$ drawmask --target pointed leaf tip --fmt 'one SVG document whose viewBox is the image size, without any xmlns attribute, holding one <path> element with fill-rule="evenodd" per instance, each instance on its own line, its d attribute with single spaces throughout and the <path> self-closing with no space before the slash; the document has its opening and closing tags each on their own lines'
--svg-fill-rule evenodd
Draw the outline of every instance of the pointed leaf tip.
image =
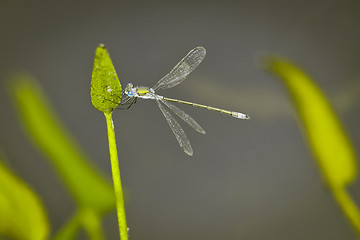
<svg viewBox="0 0 360 240">
<path fill-rule="evenodd" d="M 96 50 L 95 55 L 92 75 L 91 84 L 91 100 L 94 107 L 98 110 L 104 112 L 110 112 L 117 107 L 120 102 L 122 98 L 122 89 L 117 74 L 113 65 L 110 57 L 106 49 L 104 44 L 99 44 Z"/>
</svg>

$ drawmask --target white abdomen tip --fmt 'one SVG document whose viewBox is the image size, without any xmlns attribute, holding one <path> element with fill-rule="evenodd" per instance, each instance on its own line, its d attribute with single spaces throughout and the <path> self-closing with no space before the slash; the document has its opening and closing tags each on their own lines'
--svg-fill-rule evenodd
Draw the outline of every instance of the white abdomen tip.
<svg viewBox="0 0 360 240">
<path fill-rule="evenodd" d="M 250 116 L 246 114 L 237 112 L 233 112 L 232 115 L 234 117 L 241 119 L 250 119 Z"/>
</svg>

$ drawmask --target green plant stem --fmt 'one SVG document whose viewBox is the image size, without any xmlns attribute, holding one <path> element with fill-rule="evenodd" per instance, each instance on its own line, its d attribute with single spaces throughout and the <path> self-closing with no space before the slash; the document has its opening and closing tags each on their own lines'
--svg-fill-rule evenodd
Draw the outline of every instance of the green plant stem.
<svg viewBox="0 0 360 240">
<path fill-rule="evenodd" d="M 80 212 L 76 212 L 71 218 L 67 220 L 63 227 L 58 231 L 52 239 L 55 240 L 59 240 L 66 239 L 70 240 L 75 239 L 78 233 L 80 228 L 79 213 Z"/>
<path fill-rule="evenodd" d="M 80 216 L 80 220 L 87 231 L 90 240 L 102 240 L 104 239 L 104 235 L 101 224 L 101 220 L 97 213 L 91 209 L 82 209 L 79 214 Z"/>
<path fill-rule="evenodd" d="M 116 204 L 118 220 L 120 236 L 120 240 L 128 240 L 128 233 L 126 219 L 122 187 L 121 183 L 119 166 L 118 161 L 118 157 L 116 143 L 114 127 L 112 119 L 112 112 L 104 112 L 106 119 L 108 134 L 109 148 L 112 173 L 114 187 L 116 200 Z"/>
<path fill-rule="evenodd" d="M 348 218 L 355 229 L 359 237 L 360 235 L 360 213 L 358 208 L 351 197 L 348 193 L 345 188 L 341 188 L 334 190 L 335 197 L 338 203 L 342 209 L 347 218 Z"/>
</svg>

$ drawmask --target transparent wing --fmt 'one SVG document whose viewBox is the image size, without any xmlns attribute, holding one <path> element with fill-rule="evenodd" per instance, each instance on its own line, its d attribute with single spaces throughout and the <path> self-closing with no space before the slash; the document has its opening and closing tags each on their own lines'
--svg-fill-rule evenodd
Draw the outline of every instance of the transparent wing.
<svg viewBox="0 0 360 240">
<path fill-rule="evenodd" d="M 174 105 L 167 101 L 162 99 L 160 99 L 164 104 L 176 114 L 189 125 L 193 128 L 200 133 L 205 134 L 205 132 L 201 126 L 192 118 L 186 113 L 185 112 Z"/>
<path fill-rule="evenodd" d="M 156 99 L 158 105 L 160 109 L 168 123 L 176 138 L 181 147 L 184 151 L 184 152 L 190 156 L 194 155 L 193 154 L 193 150 L 189 141 L 184 131 L 179 124 L 164 107 L 160 104 L 159 100 Z"/>
<path fill-rule="evenodd" d="M 201 47 L 196 47 L 187 54 L 170 72 L 157 82 L 153 88 L 155 90 L 160 89 L 164 89 L 173 87 L 181 83 L 186 77 L 188 75 L 199 65 L 204 58 L 206 54 L 206 52 L 205 48 Z"/>
</svg>

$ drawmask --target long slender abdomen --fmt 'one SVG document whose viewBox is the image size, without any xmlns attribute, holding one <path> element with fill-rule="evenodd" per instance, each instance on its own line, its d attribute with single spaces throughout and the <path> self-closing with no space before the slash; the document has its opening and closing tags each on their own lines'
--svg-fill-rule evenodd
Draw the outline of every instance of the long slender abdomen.
<svg viewBox="0 0 360 240">
<path fill-rule="evenodd" d="M 185 104 L 210 110 L 219 112 L 225 114 L 226 114 L 239 119 L 250 119 L 249 115 L 243 113 L 227 110 L 209 106 L 195 103 L 181 100 L 164 97 L 163 96 L 163 100 Z"/>
</svg>

